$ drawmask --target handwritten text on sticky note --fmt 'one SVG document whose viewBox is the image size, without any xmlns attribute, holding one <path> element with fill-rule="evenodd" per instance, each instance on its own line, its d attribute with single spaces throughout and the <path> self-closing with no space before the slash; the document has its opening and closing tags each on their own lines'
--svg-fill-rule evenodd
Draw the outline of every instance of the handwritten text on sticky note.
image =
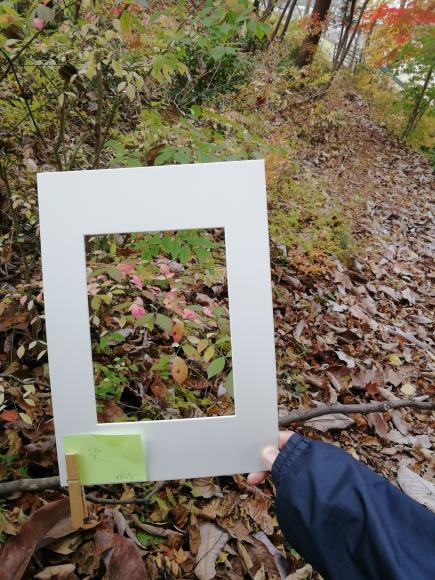
<svg viewBox="0 0 435 580">
<path fill-rule="evenodd" d="M 64 436 L 64 453 L 76 453 L 79 458 L 80 482 L 85 485 L 146 481 L 147 479 L 146 468 L 141 436 L 135 434 L 115 435 L 81 434 Z"/>
</svg>

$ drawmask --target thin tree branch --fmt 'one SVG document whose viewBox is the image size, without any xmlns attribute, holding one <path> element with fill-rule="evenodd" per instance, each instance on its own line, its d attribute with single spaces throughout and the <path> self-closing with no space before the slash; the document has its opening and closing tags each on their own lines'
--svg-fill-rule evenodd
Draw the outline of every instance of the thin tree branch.
<svg viewBox="0 0 435 580">
<path fill-rule="evenodd" d="M 287 415 L 280 418 L 279 423 L 280 427 L 285 427 L 294 423 L 302 423 L 313 418 L 329 414 L 338 413 L 347 415 L 356 413 L 365 414 L 375 412 L 386 412 L 390 410 L 406 407 L 428 410 L 435 409 L 435 400 L 425 402 L 416 400 L 399 400 L 395 401 L 376 402 L 364 404 L 353 404 L 345 405 L 337 404 L 299 411 L 293 411 Z"/>
<path fill-rule="evenodd" d="M 59 476 L 52 476 L 54 477 L 49 477 L 33 479 L 26 479 L 4 482 L 0 483 L 0 497 L 5 497 L 14 493 L 27 491 L 36 492 L 51 489 L 60 489 L 60 480 Z"/>
<path fill-rule="evenodd" d="M 13 64 L 21 55 L 26 49 L 40 33 L 42 31 L 37 31 L 29 40 L 26 44 L 24 44 L 18 52 L 11 59 L 10 57 L 6 58 L 8 65 L 6 69 L 2 75 L 0 79 L 0 83 L 2 82 L 7 75 L 9 71 L 9 70 Z"/>
<path fill-rule="evenodd" d="M 17 492 L 37 492 L 47 490 L 52 490 L 61 489 L 60 480 L 60 476 L 54 476 L 42 478 L 18 480 L 0 483 L 0 497 L 6 497 Z M 132 504 L 141 505 L 145 505 L 149 504 L 152 498 L 164 485 L 166 481 L 162 481 L 156 483 L 152 490 L 143 498 L 120 499 L 112 498 L 100 498 L 91 494 L 86 494 L 86 499 L 91 502 L 96 503 L 112 505 L 127 505 Z M 68 492 L 66 488 L 62 490 Z"/>
<path fill-rule="evenodd" d="M 21 96 L 24 101 L 26 108 L 28 112 L 37 134 L 41 140 L 44 145 L 46 145 L 46 142 L 42 133 L 36 121 L 24 90 L 17 73 L 13 62 L 4 50 L 0 49 L 5 58 L 8 62 L 19 88 Z"/>
</svg>

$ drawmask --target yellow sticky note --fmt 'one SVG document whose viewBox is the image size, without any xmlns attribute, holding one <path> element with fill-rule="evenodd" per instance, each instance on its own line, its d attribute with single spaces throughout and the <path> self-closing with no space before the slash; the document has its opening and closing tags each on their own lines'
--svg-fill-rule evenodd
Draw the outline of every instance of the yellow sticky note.
<svg viewBox="0 0 435 580">
<path fill-rule="evenodd" d="M 85 485 L 146 481 L 147 477 L 145 460 L 141 436 L 136 434 L 116 435 L 81 434 L 64 436 L 64 453 L 76 453 L 79 458 L 80 482 Z"/>
</svg>

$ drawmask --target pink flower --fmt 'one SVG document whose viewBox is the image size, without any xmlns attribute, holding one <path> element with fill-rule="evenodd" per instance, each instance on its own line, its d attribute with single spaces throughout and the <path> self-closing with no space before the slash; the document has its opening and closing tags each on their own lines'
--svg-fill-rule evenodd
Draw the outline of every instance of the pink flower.
<svg viewBox="0 0 435 580">
<path fill-rule="evenodd" d="M 214 316 L 214 315 L 210 308 L 206 307 L 203 307 L 203 311 L 206 316 L 213 318 Z"/>
<path fill-rule="evenodd" d="M 133 284 L 140 289 L 144 288 L 143 287 L 143 283 L 141 279 L 138 275 L 132 275 L 130 279 Z"/>
<path fill-rule="evenodd" d="M 187 308 L 183 310 L 182 314 L 183 318 L 192 320 L 197 318 L 197 314 L 192 310 Z"/>
<path fill-rule="evenodd" d="M 34 18 L 32 22 L 32 26 L 39 31 L 41 31 L 44 27 L 45 23 L 43 19 L 39 18 Z"/>
<path fill-rule="evenodd" d="M 128 275 L 132 274 L 134 270 L 133 265 L 128 263 L 119 263 L 117 266 L 118 269 L 125 274 Z"/>
<path fill-rule="evenodd" d="M 25 295 L 21 297 L 19 302 L 23 307 L 26 304 L 28 297 Z"/>
</svg>

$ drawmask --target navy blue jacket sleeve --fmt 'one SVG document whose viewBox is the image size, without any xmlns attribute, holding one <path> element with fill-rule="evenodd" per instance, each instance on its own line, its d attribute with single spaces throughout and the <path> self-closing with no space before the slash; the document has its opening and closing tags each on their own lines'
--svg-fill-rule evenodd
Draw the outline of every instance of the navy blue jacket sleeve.
<svg viewBox="0 0 435 580">
<path fill-rule="evenodd" d="M 399 489 L 339 448 L 295 434 L 291 437 L 274 462 L 272 469 L 272 475 L 276 488 L 276 511 L 279 524 L 290 544 L 327 580 L 435 580 L 435 515 L 403 493 Z"/>
</svg>

